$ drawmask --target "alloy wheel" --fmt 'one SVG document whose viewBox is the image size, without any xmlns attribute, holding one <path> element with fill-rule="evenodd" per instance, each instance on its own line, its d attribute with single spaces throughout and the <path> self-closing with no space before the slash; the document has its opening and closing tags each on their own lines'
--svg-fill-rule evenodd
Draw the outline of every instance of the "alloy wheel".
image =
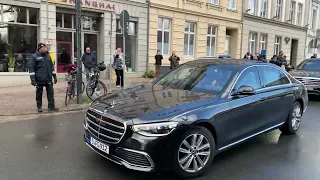
<svg viewBox="0 0 320 180">
<path fill-rule="evenodd" d="M 298 105 L 294 107 L 292 114 L 292 129 L 296 131 L 299 127 L 301 122 L 302 113 L 301 115 L 301 107 Z"/>
<path fill-rule="evenodd" d="M 208 139 L 203 135 L 201 134 L 196 133 L 188 136 L 184 139 L 180 145 L 178 152 L 178 161 L 180 168 L 186 172 L 191 173 L 195 173 L 199 171 L 204 168 L 210 158 L 211 152 L 211 146 Z"/>
</svg>

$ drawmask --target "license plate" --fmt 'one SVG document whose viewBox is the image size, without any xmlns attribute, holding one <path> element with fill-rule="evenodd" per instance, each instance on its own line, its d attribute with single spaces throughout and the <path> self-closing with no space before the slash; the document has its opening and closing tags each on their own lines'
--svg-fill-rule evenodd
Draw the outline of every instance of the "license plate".
<svg viewBox="0 0 320 180">
<path fill-rule="evenodd" d="M 102 143 L 91 137 L 90 138 L 90 144 L 97 148 L 98 149 L 108 154 L 109 154 L 109 146 L 103 143 Z"/>
</svg>

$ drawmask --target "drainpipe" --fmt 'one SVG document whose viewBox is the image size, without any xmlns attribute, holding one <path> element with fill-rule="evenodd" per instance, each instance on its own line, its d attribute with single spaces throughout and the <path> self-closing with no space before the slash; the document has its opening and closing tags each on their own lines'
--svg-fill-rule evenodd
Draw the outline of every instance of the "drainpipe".
<svg viewBox="0 0 320 180">
<path fill-rule="evenodd" d="M 245 5 L 245 1 L 243 0 L 242 3 L 242 10 L 241 21 L 242 27 L 241 32 L 241 36 L 240 51 L 240 60 L 242 56 L 243 41 L 243 36 L 244 32 L 243 34 L 244 24 L 244 13 L 243 13 Z"/>
<path fill-rule="evenodd" d="M 49 14 L 48 5 L 48 0 L 46 0 L 46 11 L 47 23 L 47 27 L 46 38 L 49 39 L 49 27 L 50 29 L 49 22 L 49 16 L 48 18 Z"/>
<path fill-rule="evenodd" d="M 108 92 L 112 92 L 112 66 L 113 60 L 112 56 L 113 58 L 112 42 L 112 35 L 113 27 L 112 29 L 113 18 L 113 14 L 111 11 L 111 20 L 110 20 L 111 22 L 109 34 L 110 42 L 110 47 L 109 45 L 110 51 L 110 60 L 109 67 L 110 65 L 109 74 L 109 89 L 110 91 Z"/>
<path fill-rule="evenodd" d="M 146 0 L 147 5 L 148 3 L 147 12 L 147 50 L 146 65 L 146 70 L 148 73 L 149 69 L 149 31 L 150 21 L 149 23 L 150 19 L 150 4 L 151 4 L 150 0 Z"/>
</svg>

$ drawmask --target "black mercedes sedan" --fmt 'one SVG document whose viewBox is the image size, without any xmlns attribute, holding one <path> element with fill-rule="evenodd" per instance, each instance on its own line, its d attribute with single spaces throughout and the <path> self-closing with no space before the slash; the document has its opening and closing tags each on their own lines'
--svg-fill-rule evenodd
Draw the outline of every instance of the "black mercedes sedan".
<svg viewBox="0 0 320 180">
<path fill-rule="evenodd" d="M 244 141 L 265 132 L 278 128 L 284 133 L 291 134 L 295 133 L 299 128 L 302 116 L 307 107 L 308 101 L 308 95 L 305 86 L 280 68 L 272 64 L 245 60 L 223 59 L 212 59 L 205 58 L 183 64 L 160 77 L 156 81 L 123 90 L 101 97 L 93 102 L 85 115 L 84 126 L 85 131 L 84 138 L 85 143 L 94 151 L 117 164 L 122 165 L 130 169 L 147 172 L 154 171 L 173 171 L 182 178 L 193 178 L 199 176 L 209 169 L 215 155 Z"/>
<path fill-rule="evenodd" d="M 311 95 L 315 95 L 319 96 L 320 94 L 320 59 L 314 58 L 310 59 L 307 59 L 302 62 L 292 71 L 290 71 L 290 74 L 296 79 L 305 85 L 308 91 L 308 94 Z"/>
</svg>

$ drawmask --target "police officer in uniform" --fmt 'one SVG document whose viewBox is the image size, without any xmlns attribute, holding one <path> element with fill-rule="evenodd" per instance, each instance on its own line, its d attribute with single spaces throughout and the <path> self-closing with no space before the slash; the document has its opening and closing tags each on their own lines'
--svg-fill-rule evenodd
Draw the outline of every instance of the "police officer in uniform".
<svg viewBox="0 0 320 180">
<path fill-rule="evenodd" d="M 33 54 L 29 62 L 29 71 L 31 82 L 32 85 L 36 87 L 36 100 L 37 104 L 38 112 L 42 112 L 42 101 L 43 87 L 46 87 L 48 102 L 48 110 L 51 111 L 57 111 L 59 110 L 55 107 L 54 98 L 54 92 L 52 78 L 53 77 L 55 85 L 57 82 L 57 78 L 56 74 L 54 70 L 54 66 L 51 58 L 46 48 L 46 45 L 42 43 L 39 43 L 38 46 L 36 53 Z"/>
</svg>

